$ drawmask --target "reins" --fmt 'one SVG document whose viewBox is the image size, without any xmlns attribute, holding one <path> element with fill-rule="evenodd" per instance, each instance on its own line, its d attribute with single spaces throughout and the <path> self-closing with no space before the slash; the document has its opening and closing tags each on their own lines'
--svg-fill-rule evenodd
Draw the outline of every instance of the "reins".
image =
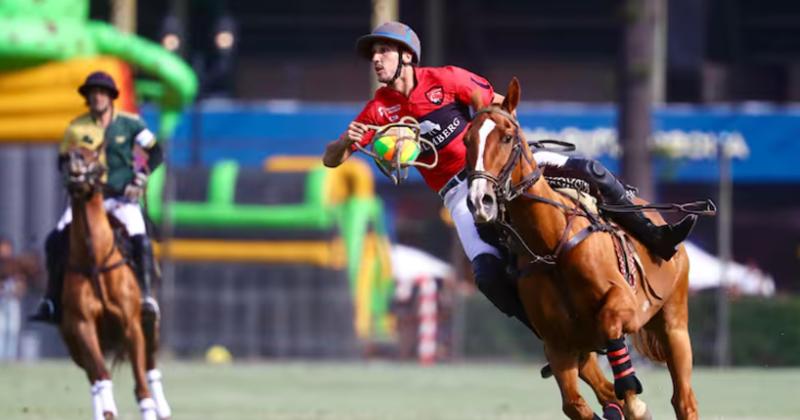
<svg viewBox="0 0 800 420">
<path fill-rule="evenodd" d="M 126 263 L 126 259 L 123 257 L 118 261 L 110 265 L 106 265 L 113 255 L 114 251 L 118 249 L 117 244 L 115 239 L 112 240 L 112 245 L 99 266 L 95 262 L 95 255 L 91 231 L 89 224 L 86 208 L 86 202 L 82 201 L 80 204 L 82 212 L 82 216 L 84 225 L 88 231 L 84 236 L 89 261 L 89 265 L 88 269 L 82 269 L 74 267 L 68 267 L 68 270 L 80 273 L 89 277 L 94 290 L 98 298 L 105 304 L 102 293 L 101 285 L 99 280 L 99 276 L 104 273 L 108 272 L 120 267 Z"/>
</svg>

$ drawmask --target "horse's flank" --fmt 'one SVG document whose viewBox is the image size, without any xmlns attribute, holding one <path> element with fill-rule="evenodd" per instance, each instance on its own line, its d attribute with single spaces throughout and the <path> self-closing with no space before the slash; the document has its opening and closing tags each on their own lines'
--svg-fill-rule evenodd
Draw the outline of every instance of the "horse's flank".
<svg viewBox="0 0 800 420">
<path fill-rule="evenodd" d="M 593 331 L 599 302 L 611 287 L 618 287 L 637 310 L 623 327 L 626 334 L 636 333 L 660 310 L 662 302 L 655 301 L 644 292 L 643 287 L 631 288 L 616 265 L 606 263 L 616 259 L 611 233 L 600 232 L 590 235 L 573 249 L 560 256 L 557 267 L 551 269 L 544 265 L 532 270 L 524 258 L 520 258 L 520 271 L 531 272 L 532 276 L 521 280 L 520 287 L 533 287 L 529 292 L 522 292 L 523 299 L 541 300 L 528 306 L 539 310 L 530 315 L 543 335 L 548 334 L 542 330 L 550 330 L 562 340 L 571 341 L 570 347 L 577 346 L 587 351 L 597 350 L 603 347 L 605 340 L 602 331 Z M 590 221 L 584 217 L 577 217 L 569 227 L 569 232 L 564 232 L 567 227 L 567 216 L 563 211 L 550 204 L 521 199 L 509 202 L 509 214 L 512 225 L 518 228 L 523 237 L 532 239 L 530 245 L 537 253 L 546 254 L 556 248 L 563 237 L 571 238 L 590 225 Z M 647 281 L 665 301 L 671 294 L 680 290 L 674 283 L 683 277 L 675 274 L 688 271 L 688 260 L 683 249 L 668 262 L 654 255 L 637 241 L 632 239 L 645 269 Z M 529 193 L 571 206 L 573 202 L 553 190 L 542 177 L 529 189 Z M 552 318 L 552 308 L 547 308 L 557 302 L 545 301 L 550 293 L 536 289 L 549 287 L 540 283 L 545 281 L 556 287 L 549 291 L 560 297 L 558 313 L 562 315 Z M 512 174 L 512 183 L 532 170 L 525 159 L 520 159 L 520 163 Z M 657 224 L 664 224 L 662 217 L 656 213 L 650 213 L 649 217 Z M 526 148 L 524 152 L 532 159 L 530 150 Z M 638 204 L 646 202 L 637 198 Z M 653 357 L 662 362 L 663 357 Z M 643 351 L 647 356 L 652 352 Z"/>
</svg>

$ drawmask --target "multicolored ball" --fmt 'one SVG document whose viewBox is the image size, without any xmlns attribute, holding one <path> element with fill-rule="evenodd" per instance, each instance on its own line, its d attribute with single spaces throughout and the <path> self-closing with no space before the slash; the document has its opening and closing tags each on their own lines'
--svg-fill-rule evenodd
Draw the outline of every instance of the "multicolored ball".
<svg viewBox="0 0 800 420">
<path fill-rule="evenodd" d="M 374 139 L 373 150 L 383 161 L 391 163 L 396 163 L 396 153 L 399 153 L 399 159 L 401 164 L 406 164 L 413 161 L 419 156 L 420 150 L 419 146 L 415 140 L 416 135 L 414 131 L 407 127 L 393 127 Z M 400 146 L 398 151 L 398 143 Z"/>
</svg>

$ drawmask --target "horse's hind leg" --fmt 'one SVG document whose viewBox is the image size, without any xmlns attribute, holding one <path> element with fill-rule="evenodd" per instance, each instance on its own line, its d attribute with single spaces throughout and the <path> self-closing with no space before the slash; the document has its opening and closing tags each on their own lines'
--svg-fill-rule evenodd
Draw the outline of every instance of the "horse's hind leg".
<svg viewBox="0 0 800 420">
<path fill-rule="evenodd" d="M 148 319 L 143 317 L 142 322 L 142 327 L 145 340 L 146 372 L 146 376 L 151 393 L 156 404 L 156 409 L 159 419 L 167 419 L 171 417 L 171 409 L 166 399 L 161 379 L 162 375 L 156 364 L 156 355 L 159 345 L 159 318 L 153 317 Z"/>
<path fill-rule="evenodd" d="M 614 375 L 614 386 L 616 397 L 625 401 L 625 410 L 626 418 L 637 419 L 648 419 L 650 415 L 646 405 L 636 396 L 642 392 L 642 386 L 635 373 L 632 362 L 625 340 L 624 332 L 636 325 L 634 305 L 622 289 L 614 286 L 609 289 L 604 298 L 604 303 L 598 315 L 601 327 L 601 331 L 605 334 L 607 342 L 607 356 Z"/>
<path fill-rule="evenodd" d="M 678 288 L 664 305 L 660 313 L 655 316 L 647 325 L 649 331 L 657 334 L 662 343 L 667 343 L 665 354 L 673 385 L 672 404 L 678 419 L 694 419 L 698 418 L 697 402 L 691 386 L 692 360 L 692 352 L 690 338 L 688 331 L 688 294 L 687 290 L 688 280 L 684 278 L 679 284 L 685 285 Z"/>
<path fill-rule="evenodd" d="M 571 353 L 553 350 L 545 346 L 547 357 L 560 390 L 562 399 L 562 409 L 566 416 L 573 420 L 578 419 L 587 420 L 596 418 L 595 414 L 579 393 L 578 384 L 578 359 L 577 355 Z"/>
<path fill-rule="evenodd" d="M 112 384 L 99 343 L 95 324 L 87 320 L 72 321 L 76 316 L 65 313 L 65 319 L 62 323 L 61 333 L 68 346 L 73 360 L 84 369 L 91 385 L 92 402 L 95 418 L 115 418 L 118 413 L 113 394 Z"/>
<path fill-rule="evenodd" d="M 595 394 L 598 401 L 604 409 L 604 419 L 622 419 L 622 409 L 615 395 L 614 386 L 605 376 L 598 364 L 596 353 L 592 352 L 582 356 L 579 360 L 579 377 L 590 386 Z"/>
</svg>

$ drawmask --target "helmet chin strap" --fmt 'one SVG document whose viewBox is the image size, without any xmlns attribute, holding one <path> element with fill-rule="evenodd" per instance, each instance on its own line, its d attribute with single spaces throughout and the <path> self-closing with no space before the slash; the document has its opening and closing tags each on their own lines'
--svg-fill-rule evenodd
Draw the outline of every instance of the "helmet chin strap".
<svg viewBox="0 0 800 420">
<path fill-rule="evenodd" d="M 387 86 L 392 84 L 392 83 L 398 79 L 401 74 L 403 66 L 406 65 L 403 61 L 402 57 L 402 53 L 400 50 L 398 53 L 398 64 L 395 73 L 391 79 L 387 82 Z"/>
</svg>

